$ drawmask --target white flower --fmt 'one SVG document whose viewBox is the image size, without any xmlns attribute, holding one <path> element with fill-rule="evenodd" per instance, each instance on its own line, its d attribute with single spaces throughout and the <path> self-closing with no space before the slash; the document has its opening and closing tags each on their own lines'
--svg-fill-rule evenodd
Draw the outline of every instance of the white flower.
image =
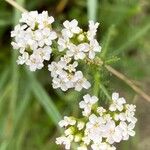
<svg viewBox="0 0 150 150">
<path fill-rule="evenodd" d="M 29 27 L 30 25 L 31 29 L 34 29 L 36 25 L 38 16 L 38 12 L 36 11 L 32 11 L 30 12 L 26 12 L 22 13 L 22 16 L 20 20 L 18 20 L 22 23 L 26 23 Z"/>
<path fill-rule="evenodd" d="M 32 54 L 29 59 L 28 59 L 26 63 L 29 67 L 31 71 L 35 71 L 37 69 L 41 69 L 44 65 L 43 66 L 43 61 L 40 56 L 33 54 Z"/>
<path fill-rule="evenodd" d="M 22 14 L 22 18 L 20 20 L 21 23 L 26 23 L 27 25 L 31 27 L 31 29 L 35 29 L 35 28 L 38 24 L 38 28 L 41 29 L 45 28 L 46 27 L 51 27 L 48 25 L 51 25 L 54 21 L 54 19 L 51 15 L 49 18 L 48 13 L 47 11 L 44 11 L 40 14 L 39 15 L 37 11 L 32 11 L 30 12 L 26 12 Z"/>
<path fill-rule="evenodd" d="M 15 26 L 14 31 L 11 31 L 11 37 L 15 37 L 19 35 L 21 33 L 27 28 L 27 25 L 22 25 L 22 26 L 19 24 Z"/>
<path fill-rule="evenodd" d="M 82 50 L 82 49 L 84 45 L 79 45 L 77 46 L 73 44 L 70 44 L 69 46 L 69 50 L 67 51 L 67 55 L 70 57 L 74 57 L 75 60 L 82 59 L 84 59 L 86 55 L 85 54 Z"/>
<path fill-rule="evenodd" d="M 58 49 L 60 52 L 67 48 L 69 44 L 69 39 L 67 38 L 62 38 L 60 37 L 57 42 L 59 46 L 58 45 Z"/>
<path fill-rule="evenodd" d="M 94 21 L 89 21 L 89 31 L 87 32 L 87 36 L 89 40 L 89 41 L 93 40 L 96 34 L 98 26 L 99 26 L 99 24 L 97 21 L 94 25 Z"/>
<path fill-rule="evenodd" d="M 40 28 L 38 29 L 42 29 L 46 27 L 50 27 L 50 26 L 54 21 L 54 19 L 51 15 L 49 18 L 48 13 L 47 11 L 43 11 L 41 14 L 40 13 L 37 19 L 38 24 L 39 23 L 38 27 Z"/>
<path fill-rule="evenodd" d="M 136 107 L 137 106 L 130 104 L 131 105 L 127 104 L 125 105 L 126 109 L 125 113 L 127 121 L 133 123 L 134 125 L 137 121 L 138 120 L 134 117 L 135 113 Z"/>
<path fill-rule="evenodd" d="M 42 58 L 43 60 L 47 60 L 47 62 L 50 58 L 50 55 L 52 51 L 51 47 L 47 46 L 46 46 L 43 48 L 36 49 L 34 53 Z"/>
<path fill-rule="evenodd" d="M 91 140 L 95 142 L 95 143 L 103 141 L 102 140 L 102 138 L 103 126 L 104 128 L 103 123 L 103 119 L 102 117 L 98 117 L 94 114 L 93 114 L 89 116 L 89 121 L 86 125 L 86 128 L 85 133 L 90 139 Z"/>
<path fill-rule="evenodd" d="M 98 40 L 92 39 L 94 40 L 91 40 L 89 44 L 87 43 L 82 43 L 78 45 L 72 44 L 72 43 L 68 45 L 67 55 L 70 57 L 74 57 L 75 60 L 81 59 L 82 61 L 86 56 L 87 53 L 89 55 L 87 56 L 91 59 L 94 59 L 95 58 L 95 54 L 96 52 L 100 52 L 101 51 L 101 47 L 97 41 Z"/>
<path fill-rule="evenodd" d="M 32 50 L 29 51 L 32 51 L 33 49 L 33 51 L 37 49 L 38 48 L 38 44 L 37 41 L 36 41 L 33 39 L 27 39 L 26 44 L 26 49 L 28 52 L 28 48 Z M 21 51 L 20 50 L 20 52 L 21 52 Z"/>
<path fill-rule="evenodd" d="M 105 142 L 101 142 L 103 143 L 95 143 L 91 145 L 92 150 L 115 150 L 117 149 L 113 146 L 112 146 Z"/>
<path fill-rule="evenodd" d="M 57 63 L 53 61 L 49 66 L 48 64 L 48 70 L 51 72 L 51 76 L 54 78 L 61 74 L 65 74 L 65 71 L 64 73 L 63 69 L 66 65 L 66 62 L 65 61 L 61 61 Z"/>
<path fill-rule="evenodd" d="M 119 125 L 122 130 L 123 141 L 124 140 L 128 140 L 129 138 L 129 136 L 135 136 L 135 131 L 133 130 L 135 126 L 135 124 L 131 123 L 128 125 L 124 122 L 120 122 L 120 124 Z"/>
<path fill-rule="evenodd" d="M 117 122 L 118 120 L 122 121 L 126 121 L 127 117 L 126 119 L 126 114 L 122 112 L 123 113 L 116 114 L 115 113 L 114 118 Z"/>
<path fill-rule="evenodd" d="M 22 65 L 22 64 L 26 63 L 26 62 L 29 58 L 29 54 L 25 52 L 22 54 L 23 55 L 18 57 L 17 63 Z"/>
<path fill-rule="evenodd" d="M 87 56 L 91 59 L 94 59 L 95 57 L 95 52 L 100 52 L 101 51 L 101 47 L 97 41 L 97 40 L 94 39 L 90 41 L 89 51 L 89 55 Z"/>
<path fill-rule="evenodd" d="M 73 141 L 73 137 L 74 136 L 70 135 L 67 137 L 64 136 L 56 138 L 56 144 L 60 144 L 58 145 L 62 144 L 65 145 L 65 149 L 68 150 L 70 149 L 71 143 Z"/>
<path fill-rule="evenodd" d="M 50 30 L 52 29 L 46 28 L 45 28 L 41 30 L 42 36 L 42 38 L 39 42 L 40 47 L 43 47 L 44 45 L 44 44 L 48 46 L 52 45 L 52 40 L 54 40 L 58 37 L 57 36 L 56 32 L 52 31 Z"/>
<path fill-rule="evenodd" d="M 76 120 L 71 117 L 69 117 L 65 116 L 64 119 L 59 122 L 59 126 L 62 127 L 67 127 L 69 125 L 75 125 L 76 124 Z"/>
<path fill-rule="evenodd" d="M 69 65 L 64 67 L 64 69 L 69 71 L 71 73 L 76 71 L 76 67 L 78 66 L 78 62 L 76 61 L 74 61 L 73 64 L 69 64 Z"/>
<path fill-rule="evenodd" d="M 113 103 L 110 105 L 109 110 L 112 111 L 116 111 L 117 110 L 122 111 L 123 109 L 123 104 L 127 103 L 126 102 L 124 98 L 119 98 L 119 94 L 117 93 L 113 93 L 112 96 Z"/>
<path fill-rule="evenodd" d="M 65 29 L 62 30 L 62 33 L 64 37 L 66 37 L 70 38 L 75 34 L 77 34 L 81 32 L 81 30 L 78 26 L 78 21 L 74 19 L 75 20 L 70 21 L 70 23 L 67 19 L 63 24 L 65 28 Z"/>
<path fill-rule="evenodd" d="M 67 91 L 68 89 L 68 87 L 66 83 L 63 79 L 59 78 L 53 78 L 52 82 L 54 83 L 52 84 L 54 89 L 61 88 L 62 91 Z"/>
<path fill-rule="evenodd" d="M 111 144 L 115 143 L 113 142 L 117 142 L 117 143 L 121 141 L 122 139 L 122 129 L 118 126 L 116 126 L 114 121 L 112 119 L 110 122 L 109 120 L 106 124 L 105 128 L 104 137 L 108 138 L 106 140 L 106 141 Z"/>
<path fill-rule="evenodd" d="M 11 36 L 14 37 L 14 41 L 12 42 L 11 43 L 14 49 L 20 50 L 19 51 L 21 54 L 24 53 L 25 49 L 29 47 L 30 45 L 29 44 L 31 43 L 27 42 L 31 40 L 31 36 L 29 32 L 27 31 L 22 30 L 22 29 L 24 25 L 21 27 L 19 26 L 21 25 L 17 25 L 14 30 L 14 31 L 11 32 Z"/>
<path fill-rule="evenodd" d="M 98 101 L 98 98 L 96 96 L 92 96 L 92 97 L 88 94 L 84 96 L 83 97 L 84 100 L 79 103 L 79 107 L 82 109 L 84 109 L 83 114 L 85 116 L 86 116 L 90 115 L 92 106 Z"/>
<path fill-rule="evenodd" d="M 83 73 L 80 71 L 76 71 L 78 72 L 75 72 L 73 79 L 73 81 L 75 85 L 74 86 L 76 91 L 80 91 L 83 89 L 81 88 L 89 89 L 91 86 L 90 82 L 86 80 L 88 79 L 84 78 Z"/>
</svg>

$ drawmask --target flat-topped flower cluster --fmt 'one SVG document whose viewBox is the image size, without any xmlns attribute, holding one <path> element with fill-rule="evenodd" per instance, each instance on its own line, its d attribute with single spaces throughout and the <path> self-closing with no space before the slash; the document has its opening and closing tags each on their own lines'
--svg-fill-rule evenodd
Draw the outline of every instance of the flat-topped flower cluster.
<svg viewBox="0 0 150 150">
<path fill-rule="evenodd" d="M 57 138 L 56 141 L 57 144 L 61 144 L 65 145 L 65 149 L 70 149 L 72 143 L 78 143 L 80 146 L 76 149 L 81 150 L 86 150 L 90 149 L 95 150 L 114 150 L 116 149 L 114 145 L 115 143 L 119 143 L 123 140 L 128 140 L 130 135 L 131 136 L 135 135 L 134 127 L 137 120 L 134 115 L 135 115 L 135 112 L 136 106 L 131 104 L 126 104 L 126 100 L 122 97 L 123 98 L 119 98 L 119 94 L 117 93 L 113 93 L 112 96 L 112 102 L 107 111 L 105 108 L 101 107 L 98 106 L 98 98 L 95 96 L 91 96 L 88 94 L 84 96 L 83 97 L 83 101 L 79 102 L 79 106 L 82 110 L 83 118 L 79 119 L 79 118 L 65 116 L 64 119 L 59 122 L 59 126 L 65 129 L 64 134 L 63 136 Z"/>
<path fill-rule="evenodd" d="M 53 61 L 48 67 L 48 69 L 51 73 L 51 77 L 53 78 L 52 82 L 53 84 L 53 88 L 60 88 L 64 91 L 66 91 L 71 88 L 73 88 L 77 91 L 81 91 L 82 89 L 83 88 L 88 89 L 91 85 L 83 75 L 82 71 L 77 71 L 76 68 L 78 66 L 78 62 L 76 61 L 75 60 L 72 64 L 71 62 L 71 58 L 66 55 L 63 58 L 62 56 L 59 62 L 57 62 Z"/>
<path fill-rule="evenodd" d="M 52 26 L 54 19 L 51 15 L 49 18 L 47 10 L 40 13 L 39 15 L 37 11 L 32 11 L 30 12 L 26 12 L 22 14 L 22 18 L 20 20 L 20 24 L 16 25 L 15 29 L 11 32 L 11 36 L 14 37 L 14 41 L 12 43 L 13 48 L 19 50 L 20 54 L 17 61 L 18 64 L 25 64 L 29 67 L 32 72 L 38 69 L 42 69 L 44 66 L 44 61 L 49 61 L 52 54 L 55 54 L 55 50 L 57 47 L 58 52 L 61 56 L 57 62 L 53 61 L 48 65 L 48 69 L 51 73 L 52 80 L 53 84 L 53 88 L 60 88 L 64 91 L 69 90 L 67 89 L 73 88 L 79 92 L 82 88 L 88 89 L 91 85 L 83 75 L 82 71 L 78 71 L 76 67 L 78 66 L 78 60 L 82 60 L 87 58 L 93 60 L 96 53 L 101 51 L 101 47 L 95 38 L 97 30 L 99 23 L 94 23 L 93 21 L 89 21 L 89 30 L 85 32 L 78 26 L 78 22 L 75 19 L 69 22 L 68 20 L 63 23 L 63 27 L 61 31 L 56 31 Z M 63 52 L 63 57 L 62 55 Z M 57 58 L 58 60 L 58 55 Z"/>
<path fill-rule="evenodd" d="M 25 64 L 28 65 L 31 71 L 35 71 L 36 69 L 40 69 L 45 65 L 43 64 L 44 60 L 47 60 L 48 61 L 52 52 L 52 48 L 51 47 L 53 40 L 55 40 L 57 38 L 57 34 L 56 33 L 52 28 L 52 23 L 54 22 L 54 18 L 53 17 L 49 17 L 47 11 L 44 11 L 40 14 L 39 15 L 37 11 L 31 11 L 30 13 L 26 12 L 22 14 L 22 18 L 18 21 L 20 21 L 20 24 L 16 25 L 14 31 L 11 32 L 11 37 L 14 37 L 14 41 L 12 43 L 13 48 L 19 50 L 20 55 L 18 58 L 17 63 L 23 65 L 21 64 Z"/>
<path fill-rule="evenodd" d="M 54 89 L 60 88 L 62 91 L 66 91 L 70 89 L 73 89 L 80 92 L 83 88 L 88 90 L 91 86 L 90 82 L 86 78 L 83 73 L 79 66 L 80 62 L 84 63 L 87 61 L 96 64 L 96 53 L 101 52 L 101 47 L 96 39 L 96 34 L 99 23 L 94 23 L 93 21 L 89 21 L 89 27 L 87 31 L 83 31 L 78 25 L 78 21 L 74 19 L 75 20 L 70 21 L 66 20 L 63 24 L 62 30 L 57 30 L 54 27 L 54 19 L 51 15 L 49 18 L 47 10 L 40 13 L 36 12 L 38 11 L 24 12 L 20 20 L 20 24 L 16 25 L 14 31 L 11 32 L 11 36 L 15 39 L 13 40 L 12 45 L 14 49 L 18 50 L 19 54 L 18 58 L 17 63 L 22 65 L 26 64 L 32 72 L 42 68 L 46 65 L 45 61 L 48 61 L 48 69 L 50 72 L 52 79 L 52 85 Z M 114 144 L 119 142 L 123 140 L 128 140 L 130 136 L 134 136 L 135 134 L 134 130 L 135 124 L 137 120 L 134 115 L 135 115 L 135 105 L 131 105 L 127 104 L 124 98 L 119 98 L 119 93 L 112 93 L 112 102 L 107 109 L 98 106 L 98 97 L 94 96 L 87 95 L 83 96 L 83 100 L 79 104 L 79 106 L 82 110 L 82 118 L 69 117 L 65 116 L 64 119 L 59 122 L 59 126 L 65 129 L 64 135 L 56 139 L 56 143 L 65 145 L 65 149 L 70 149 L 72 143 L 78 143 L 79 147 L 76 149 L 81 150 L 86 150 L 90 149 L 95 150 L 116 150 Z"/>
</svg>

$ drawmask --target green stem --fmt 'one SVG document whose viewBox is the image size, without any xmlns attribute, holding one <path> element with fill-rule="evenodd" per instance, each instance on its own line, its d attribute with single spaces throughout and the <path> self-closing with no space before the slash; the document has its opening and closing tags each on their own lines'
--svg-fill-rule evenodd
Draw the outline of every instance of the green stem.
<svg viewBox="0 0 150 150">
<path fill-rule="evenodd" d="M 111 96 L 110 96 L 108 91 L 105 87 L 104 85 L 100 84 L 100 87 L 102 91 L 108 99 L 110 101 L 112 101 Z"/>
<path fill-rule="evenodd" d="M 96 72 L 94 76 L 94 82 L 93 91 L 93 95 L 97 96 L 98 97 L 99 92 L 100 78 L 100 73 L 98 72 Z"/>
</svg>

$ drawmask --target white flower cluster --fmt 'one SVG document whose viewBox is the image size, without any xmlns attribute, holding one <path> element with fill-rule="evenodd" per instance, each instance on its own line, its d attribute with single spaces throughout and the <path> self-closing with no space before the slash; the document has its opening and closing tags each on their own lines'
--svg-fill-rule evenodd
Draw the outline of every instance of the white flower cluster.
<svg viewBox="0 0 150 150">
<path fill-rule="evenodd" d="M 84 78 L 83 73 L 81 71 L 77 71 L 76 68 L 78 66 L 78 62 L 76 61 L 75 60 L 72 64 L 71 62 L 71 58 L 65 55 L 64 57 L 61 57 L 60 61 L 56 62 L 55 61 L 51 63 L 48 67 L 48 68 L 51 73 L 52 78 L 53 76 L 52 84 L 54 89 L 59 88 L 60 88 L 64 91 L 66 91 L 71 88 L 73 88 L 77 91 L 81 91 L 83 87 L 84 88 L 87 89 L 92 85 L 86 80 L 88 79 Z"/>
<path fill-rule="evenodd" d="M 90 149 L 95 150 L 114 150 L 116 149 L 114 145 L 115 143 L 119 143 L 123 140 L 128 140 L 130 136 L 134 136 L 135 134 L 134 128 L 137 120 L 134 115 L 135 115 L 135 110 L 136 106 L 131 104 L 132 105 L 126 104 L 125 98 L 119 98 L 119 94 L 117 93 L 113 93 L 112 96 L 112 104 L 110 105 L 108 110 L 104 109 L 103 107 L 99 107 L 97 103 L 99 99 L 95 96 L 91 96 L 88 94 L 83 97 L 83 101 L 79 102 L 79 106 L 82 110 L 83 118 L 79 119 L 72 117 L 66 117 L 65 115 L 64 120 L 63 120 L 59 122 L 60 127 L 64 127 L 65 128 L 64 135 L 56 139 L 56 144 L 61 144 L 65 145 L 65 149 L 69 149 L 71 148 L 71 144 L 74 142 L 79 144 L 78 150 L 86 150 Z"/>
<path fill-rule="evenodd" d="M 19 51 L 20 55 L 18 58 L 17 63 L 23 65 L 21 64 L 25 64 L 28 65 L 31 71 L 34 71 L 43 67 L 44 67 L 44 60 L 49 61 L 53 48 L 59 47 L 58 48 L 59 52 L 62 51 L 66 50 L 66 55 L 75 59 L 76 60 L 80 59 L 84 59 L 85 57 L 89 57 L 90 59 L 94 59 L 95 57 L 95 53 L 101 51 L 101 48 L 95 37 L 99 23 L 94 23 L 93 21 L 89 21 L 89 29 L 87 32 L 83 32 L 83 30 L 78 27 L 78 23 L 75 19 L 69 22 L 68 20 L 63 23 L 64 27 L 61 31 L 61 33 L 58 32 L 60 31 L 54 31 L 52 28 L 52 24 L 54 21 L 54 19 L 51 15 L 49 18 L 47 10 L 42 12 L 43 13 L 39 13 L 36 11 L 30 11 L 32 12 L 27 12 L 23 13 L 21 19 L 19 20 L 20 24 L 16 25 L 14 31 L 11 32 L 11 37 L 14 37 L 14 41 L 11 43 L 14 49 L 20 50 Z"/>
<path fill-rule="evenodd" d="M 52 23 L 54 22 L 54 18 L 52 16 L 50 17 L 48 16 L 48 12 L 46 11 L 44 11 L 41 13 L 39 15 L 37 11 L 30 11 L 32 12 L 27 12 L 23 13 L 21 19 L 19 20 L 20 22 L 20 24 L 16 25 L 14 31 L 11 32 L 11 37 L 14 37 L 14 41 L 12 43 L 13 48 L 19 50 L 20 55 L 18 58 L 17 63 L 23 65 L 21 64 L 25 64 L 28 65 L 31 71 L 35 71 L 36 69 L 40 69 L 45 65 L 43 64 L 44 60 L 48 60 L 47 61 L 50 59 L 50 55 L 52 51 L 51 47 L 53 40 L 55 40 L 57 38 L 57 34 L 56 33 L 52 28 Z"/>
<path fill-rule="evenodd" d="M 95 38 L 95 37 L 99 23 L 94 23 L 93 21 L 89 21 L 89 29 L 87 32 L 83 32 L 83 31 L 79 26 L 78 28 L 78 24 L 77 20 L 73 19 L 75 20 L 70 21 L 66 21 L 63 23 L 64 27 L 61 32 L 61 37 L 59 37 L 58 41 L 58 45 L 59 51 L 62 51 L 67 50 L 66 54 L 70 57 L 74 57 L 75 60 L 83 59 L 86 57 L 88 57 L 90 59 L 94 59 L 95 57 L 95 53 L 101 51 L 101 48 L 99 44 Z"/>
<path fill-rule="evenodd" d="M 78 59 L 95 59 L 95 53 L 101 51 L 101 47 L 95 38 L 97 30 L 99 23 L 94 23 L 93 21 L 89 21 L 89 30 L 85 33 L 79 26 L 78 28 L 78 23 L 75 19 L 69 22 L 68 20 L 63 23 L 64 28 L 60 31 L 53 30 L 52 25 L 54 21 L 53 16 L 49 17 L 47 11 L 43 11 L 41 14 L 36 11 L 32 11 L 23 13 L 20 20 L 20 24 L 16 25 L 15 29 L 11 33 L 11 37 L 14 37 L 14 41 L 12 43 L 13 48 L 19 51 L 20 55 L 17 61 L 18 64 L 24 64 L 28 65 L 31 71 L 36 71 L 34 70 L 40 69 L 44 67 L 44 60 L 49 61 L 51 56 L 52 52 L 57 54 L 53 61 L 48 65 L 48 69 L 51 73 L 53 88 L 60 88 L 64 91 L 73 88 L 77 91 L 81 91 L 83 88 L 88 89 L 91 85 L 84 76 L 82 72 L 76 69 L 78 65 Z M 54 51 L 58 49 L 58 52 Z"/>
</svg>

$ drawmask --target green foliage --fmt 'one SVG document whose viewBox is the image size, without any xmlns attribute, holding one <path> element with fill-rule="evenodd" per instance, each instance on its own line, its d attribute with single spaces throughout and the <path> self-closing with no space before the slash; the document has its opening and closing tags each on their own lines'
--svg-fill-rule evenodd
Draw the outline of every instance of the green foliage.
<svg viewBox="0 0 150 150">
<path fill-rule="evenodd" d="M 21 13 L 4 1 L 0 1 L 0 6 L 0 84 L 0 150 L 45 150 L 52 149 L 56 150 L 60 148 L 55 145 L 55 139 L 61 131 L 56 125 L 63 115 L 68 114 L 79 115 L 80 113 L 77 107 L 78 103 L 85 91 L 79 93 L 77 92 L 71 91 L 64 93 L 59 90 L 53 90 L 51 86 L 49 73 L 46 71 L 34 73 L 29 72 L 23 66 L 19 67 L 16 63 L 17 52 L 10 47 L 10 32 L 17 23 Z M 68 1 L 61 12 L 57 12 L 58 1 L 52 0 L 45 0 L 41 1 L 33 0 L 17 0 L 17 2 L 29 10 L 48 10 L 50 14 L 54 16 L 58 22 L 68 19 L 78 19 L 80 26 L 87 29 L 88 20 L 91 19 L 100 22 L 100 27 L 98 31 L 98 39 L 102 46 L 102 53 L 98 56 L 107 64 L 112 65 L 119 70 L 130 77 L 135 80 L 141 80 L 140 84 L 149 79 L 150 73 L 149 65 L 150 61 L 150 47 L 149 43 L 150 39 L 149 0 L 92 0 Z M 109 102 L 111 91 L 115 91 L 118 89 L 128 97 L 133 98 L 135 93 L 129 89 L 126 85 L 113 76 L 102 66 L 98 69 L 98 73 L 95 73 L 95 68 L 85 68 L 81 65 L 87 77 L 92 76 L 92 88 L 91 92 L 103 99 L 101 103 L 105 104 Z M 137 144 L 139 140 L 139 134 L 135 141 L 132 140 L 119 146 L 120 150 L 127 149 L 137 149 Z"/>
</svg>

